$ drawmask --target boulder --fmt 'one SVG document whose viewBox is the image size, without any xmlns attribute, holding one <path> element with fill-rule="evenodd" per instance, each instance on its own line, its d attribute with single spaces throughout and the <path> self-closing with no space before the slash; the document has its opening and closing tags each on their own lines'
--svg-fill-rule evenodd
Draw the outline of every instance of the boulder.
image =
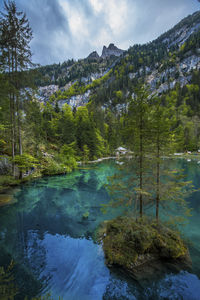
<svg viewBox="0 0 200 300">
<path fill-rule="evenodd" d="M 118 267 L 124 270 L 137 281 L 152 279 L 152 277 L 157 278 L 162 274 L 166 272 L 178 272 L 181 270 L 191 270 L 191 261 L 187 247 L 180 237 L 178 233 L 161 224 L 157 224 L 156 222 L 144 221 L 137 221 L 132 218 L 124 217 L 120 217 L 106 222 L 104 227 L 100 229 L 102 241 L 103 241 L 103 249 L 105 254 L 106 262 L 109 267 Z"/>
</svg>

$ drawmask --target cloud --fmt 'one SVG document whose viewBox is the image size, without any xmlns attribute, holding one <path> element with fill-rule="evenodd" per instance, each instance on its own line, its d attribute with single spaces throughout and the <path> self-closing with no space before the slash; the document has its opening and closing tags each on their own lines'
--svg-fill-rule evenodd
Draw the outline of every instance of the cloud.
<svg viewBox="0 0 200 300">
<path fill-rule="evenodd" d="M 33 57 L 35 62 L 44 64 L 51 63 L 60 59 L 64 58 L 66 50 L 66 40 L 69 42 L 72 37 L 71 34 L 68 22 L 68 20 L 63 12 L 63 10 L 58 1 L 54 0 L 31 0 L 27 1 L 21 0 L 16 1 L 16 2 L 19 9 L 25 11 L 29 20 L 31 26 L 33 30 L 33 35 L 34 37 L 31 43 L 31 48 L 33 53 Z"/>
<path fill-rule="evenodd" d="M 112 42 L 116 44 L 119 48 L 126 49 L 130 46 L 136 43 L 144 43 L 156 38 L 162 33 L 169 29 L 184 17 L 200 8 L 197 0 L 169 0 L 167 1 L 153 0 L 64 0 L 16 0 L 17 5 L 21 10 L 26 11 L 29 20 L 34 33 L 34 38 L 30 45 L 34 53 L 33 58 L 35 62 L 39 62 L 43 64 L 47 64 L 66 60 L 70 58 L 85 58 L 91 51 L 96 50 L 101 54 L 103 45 L 107 45 Z"/>
</svg>

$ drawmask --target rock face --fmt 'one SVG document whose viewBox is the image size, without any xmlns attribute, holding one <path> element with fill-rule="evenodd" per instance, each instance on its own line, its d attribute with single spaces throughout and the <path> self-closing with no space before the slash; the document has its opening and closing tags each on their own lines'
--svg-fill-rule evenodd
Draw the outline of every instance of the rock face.
<svg viewBox="0 0 200 300">
<path fill-rule="evenodd" d="M 122 50 L 118 48 L 112 43 L 108 46 L 108 48 L 105 46 L 103 46 L 102 54 L 101 57 L 104 58 L 111 57 L 109 56 L 113 55 L 118 57 L 123 54 L 124 50 Z"/>
<path fill-rule="evenodd" d="M 12 165 L 8 159 L 8 157 L 4 156 L 6 157 L 1 157 L 0 160 L 0 175 L 9 174 L 10 170 L 11 172 L 12 166 Z"/>
<path fill-rule="evenodd" d="M 165 43 L 170 47 L 177 44 L 180 46 L 194 33 L 198 31 L 200 27 L 200 22 L 198 18 L 198 21 L 194 22 L 188 26 L 189 25 L 185 25 L 176 30 L 166 38 L 161 41 L 164 43 Z M 199 14 L 198 10 L 196 13 L 194 13 L 193 17 L 194 19 L 196 14 L 197 17 Z"/>
<path fill-rule="evenodd" d="M 99 57 L 98 53 L 95 51 L 92 52 L 92 54 L 91 52 L 87 58 L 88 59 L 98 59 Z"/>
<path fill-rule="evenodd" d="M 71 106 L 71 108 L 87 105 L 86 104 L 88 103 L 90 94 L 91 92 L 89 89 L 88 91 L 81 95 L 75 95 L 68 99 L 58 100 L 58 105 L 61 110 L 63 106 L 65 104 L 67 104 Z"/>
<path fill-rule="evenodd" d="M 181 270 L 191 270 L 191 262 L 187 247 L 185 245 L 178 234 L 170 229 L 162 225 L 155 223 L 144 222 L 138 221 L 137 223 L 134 219 L 126 217 L 120 217 L 107 222 L 104 230 L 100 229 L 100 233 L 103 241 L 103 247 L 107 265 L 111 267 L 119 267 L 126 271 L 130 276 L 139 281 L 147 280 L 153 277 L 158 278 L 163 273 L 171 271 L 177 272 Z"/>
<path fill-rule="evenodd" d="M 50 96 L 52 95 L 59 90 L 59 86 L 57 85 L 50 85 L 46 86 L 40 87 L 38 89 L 38 93 L 36 95 L 37 100 L 40 102 L 44 103 L 48 101 Z"/>
</svg>

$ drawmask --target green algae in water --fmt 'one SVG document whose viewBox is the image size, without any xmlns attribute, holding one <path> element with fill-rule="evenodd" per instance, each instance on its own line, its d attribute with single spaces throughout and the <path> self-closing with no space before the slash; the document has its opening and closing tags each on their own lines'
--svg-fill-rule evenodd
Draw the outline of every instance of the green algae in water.
<svg viewBox="0 0 200 300">
<path fill-rule="evenodd" d="M 0 206 L 2 206 L 14 203 L 15 201 L 15 200 L 12 194 L 0 194 Z"/>
</svg>

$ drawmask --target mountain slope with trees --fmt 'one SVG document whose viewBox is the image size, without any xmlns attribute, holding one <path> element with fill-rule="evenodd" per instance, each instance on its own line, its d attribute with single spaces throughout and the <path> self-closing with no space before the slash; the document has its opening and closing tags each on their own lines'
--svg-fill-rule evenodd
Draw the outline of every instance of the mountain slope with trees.
<svg viewBox="0 0 200 300">
<path fill-rule="evenodd" d="M 179 151 L 190 150 L 197 150 L 199 146 L 200 125 L 199 120 L 199 85 L 200 81 L 199 70 L 199 35 L 200 11 L 187 17 L 171 30 L 152 42 L 144 45 L 135 45 L 118 57 L 112 55 L 105 59 L 97 57 L 92 57 L 76 62 L 70 60 L 61 64 L 31 69 L 31 55 L 29 45 L 32 33 L 25 15 L 20 11 L 16 18 L 16 6 L 12 0 L 5 8 L 5 12 L 1 17 L 1 58 L 3 62 L 0 76 L 1 94 L 0 106 L 1 124 L 0 130 L 1 134 L 1 155 L 6 156 L 7 163 L 1 163 L 1 169 L 5 171 L 4 164 L 8 166 L 7 173 L 10 173 L 8 159 L 12 164 L 13 172 L 19 169 L 21 178 L 24 173 L 34 169 L 43 174 L 63 173 L 75 167 L 77 160 L 90 160 L 113 154 L 116 148 L 120 145 L 129 146 L 130 137 L 126 133 L 133 125 L 130 121 L 132 100 L 139 86 L 146 85 L 149 97 L 156 93 L 160 100 L 161 110 L 171 101 L 175 107 L 171 112 L 171 118 L 176 113 L 176 120 L 175 124 L 177 140 L 175 150 Z M 8 23 L 13 17 L 17 23 L 22 18 L 22 31 L 13 30 L 13 46 L 6 41 Z M 37 85 L 34 90 L 31 81 L 39 86 L 47 84 L 46 88 L 49 93 L 45 101 L 38 96 Z M 20 46 L 16 36 L 25 34 L 25 51 L 21 53 Z M 9 55 L 13 56 L 16 65 L 9 66 Z M 64 79 L 63 83 L 58 83 L 59 78 Z M 57 86 L 56 92 L 51 86 Z M 157 108 L 150 106 L 150 111 Z M 81 100 L 84 95 L 85 100 Z"/>
<path fill-rule="evenodd" d="M 112 56 L 106 59 L 98 58 L 87 59 L 76 62 L 69 68 L 70 76 L 60 85 L 56 84 L 56 91 L 52 91 L 49 96 L 42 97 L 38 100 L 43 102 L 50 101 L 56 105 L 57 101 L 60 108 L 65 102 L 73 107 L 87 104 L 90 99 L 92 99 L 103 106 L 113 108 L 114 106 L 118 110 L 124 109 L 138 83 L 144 83 L 149 86 L 150 92 L 155 92 L 161 95 L 178 87 L 185 91 L 186 84 L 196 84 L 197 77 L 199 76 L 200 60 L 200 43 L 199 39 L 200 25 L 200 13 L 199 11 L 184 19 L 173 28 L 152 42 L 142 45 L 135 45 L 123 53 L 119 58 Z M 53 74 L 50 70 L 52 66 L 47 66 L 40 69 L 43 73 L 42 78 L 44 79 L 49 76 L 54 78 Z M 71 64 L 70 61 L 59 65 L 54 65 L 58 70 L 58 76 L 62 76 L 65 69 L 65 64 Z M 99 78 L 103 77 L 109 70 L 109 75 L 106 80 L 99 84 Z M 79 69 L 84 70 L 91 70 L 83 73 Z M 51 90 L 47 84 L 46 91 Z M 93 71 L 89 68 L 96 66 Z M 53 80 L 50 84 L 55 83 Z"/>
<path fill-rule="evenodd" d="M 1 62 L 0 77 L 0 191 L 30 179 L 45 175 L 65 174 L 77 168 L 79 164 L 84 164 L 102 157 L 115 156 L 117 162 L 121 167 L 120 172 L 111 177 L 106 187 L 111 202 L 101 206 L 106 210 L 107 206 L 122 207 L 121 213 L 127 212 L 127 216 L 107 222 L 105 234 L 103 236 L 103 247 L 108 263 L 118 265 L 131 272 L 138 263 L 142 274 L 145 262 L 152 264 L 152 258 L 160 261 L 159 265 L 151 269 L 150 276 L 157 270 L 162 270 L 163 259 L 168 260 L 172 265 L 179 261 L 179 270 L 184 269 L 182 264 L 186 259 L 190 266 L 188 250 L 178 234 L 161 225 L 163 213 L 168 221 L 173 217 L 173 223 L 181 224 L 190 213 L 185 196 L 194 191 L 191 182 L 184 180 L 180 170 L 170 169 L 163 158 L 177 152 L 195 151 L 197 155 L 200 147 L 200 75 L 199 71 L 200 65 L 200 11 L 186 18 L 169 31 L 154 41 L 144 45 L 135 45 L 127 51 L 116 49 L 113 44 L 105 49 L 103 57 L 98 57 L 95 52 L 86 59 L 77 62 L 70 60 L 61 64 L 41 67 L 34 67 L 31 60 L 30 42 L 32 38 L 32 31 L 25 14 L 17 9 L 15 1 L 4 1 L 4 10 L 1 14 L 0 23 L 0 58 Z M 6 279 L 12 298 L 18 292 L 13 283 L 12 263 L 9 268 L 1 270 L 2 292 L 7 298 L 7 289 L 4 284 Z M 119 146 L 126 146 L 128 155 L 123 160 L 117 152 Z M 46 190 L 42 200 L 47 197 L 47 202 L 60 200 L 53 194 L 51 201 Z M 89 210 L 82 213 L 81 227 L 89 216 Z M 108 50 L 116 51 L 120 56 L 110 55 Z M 66 191 L 71 187 L 71 180 L 68 184 L 64 183 Z M 63 206 L 66 211 L 66 200 L 62 193 Z M 62 220 L 62 224 L 71 220 L 69 211 L 69 217 Z M 35 193 L 31 193 L 26 202 L 35 197 Z M 93 205 L 92 214 L 100 208 Z M 175 208 L 177 212 L 175 217 L 170 211 Z M 53 221 L 54 210 L 49 216 Z M 38 209 L 37 216 L 43 218 Z M 35 227 L 40 230 L 41 222 Z M 9 204 L 9 198 L 2 205 Z M 87 239 L 90 234 L 87 227 Z M 90 184 L 87 177 L 85 183 Z M 76 198 L 72 198 L 72 206 Z"/>
</svg>

